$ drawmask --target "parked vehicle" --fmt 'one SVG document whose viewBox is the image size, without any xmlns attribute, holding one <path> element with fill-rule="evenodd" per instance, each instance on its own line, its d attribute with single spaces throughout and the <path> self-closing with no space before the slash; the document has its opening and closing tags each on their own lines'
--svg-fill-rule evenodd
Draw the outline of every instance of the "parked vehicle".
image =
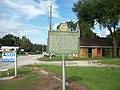
<svg viewBox="0 0 120 90">
<path fill-rule="evenodd" d="M 49 56 L 54 57 L 55 57 L 55 54 L 54 53 L 50 54 L 46 52 L 43 52 L 43 56 L 46 57 L 51 57 Z"/>
</svg>

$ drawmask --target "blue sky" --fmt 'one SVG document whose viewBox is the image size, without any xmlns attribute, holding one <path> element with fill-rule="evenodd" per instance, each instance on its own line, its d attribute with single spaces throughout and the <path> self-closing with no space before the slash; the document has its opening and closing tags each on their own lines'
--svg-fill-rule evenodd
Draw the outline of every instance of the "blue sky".
<svg viewBox="0 0 120 90">
<path fill-rule="evenodd" d="M 57 25 L 58 25 L 61 23 L 63 23 L 70 20 L 77 21 L 77 18 L 74 12 L 72 11 L 73 3 L 75 3 L 78 1 L 76 0 L 0 0 L 0 37 L 2 37 L 6 34 L 12 34 L 19 37 L 25 36 L 30 39 L 32 43 L 42 44 L 46 44 L 48 35 L 49 25 L 49 13 L 50 11 L 49 6 L 52 5 L 52 14 L 53 16 L 52 21 L 52 25 L 53 29 L 56 29 Z M 101 36 L 101 31 L 98 32 L 99 27 L 97 26 L 96 25 L 96 30 L 93 31 L 97 33 L 97 34 Z M 102 32 L 104 37 L 104 34 L 106 34 L 106 32 Z"/>
</svg>

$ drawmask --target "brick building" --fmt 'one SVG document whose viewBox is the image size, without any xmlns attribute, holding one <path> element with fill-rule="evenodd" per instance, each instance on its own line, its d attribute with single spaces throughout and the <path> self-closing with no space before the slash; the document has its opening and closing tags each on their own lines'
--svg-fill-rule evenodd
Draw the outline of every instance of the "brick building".
<svg viewBox="0 0 120 90">
<path fill-rule="evenodd" d="M 80 57 L 82 58 L 86 58 L 90 57 L 94 58 L 107 57 L 112 57 L 113 55 L 113 45 L 111 39 L 101 38 L 80 38 Z M 117 50 L 117 56 L 120 56 L 120 47 L 118 47 Z"/>
</svg>

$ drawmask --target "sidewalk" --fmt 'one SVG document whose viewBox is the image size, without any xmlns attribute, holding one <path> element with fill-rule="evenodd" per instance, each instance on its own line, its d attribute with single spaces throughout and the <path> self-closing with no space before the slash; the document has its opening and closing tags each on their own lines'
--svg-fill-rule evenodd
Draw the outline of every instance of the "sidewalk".
<svg viewBox="0 0 120 90">
<path fill-rule="evenodd" d="M 15 78 L 15 76 L 10 76 L 6 77 L 2 77 L 2 79 L 0 76 L 0 80 L 7 80 Z"/>
<path fill-rule="evenodd" d="M 76 66 L 89 67 L 116 67 L 114 68 L 120 67 L 119 65 L 114 65 L 104 64 L 98 63 L 96 62 L 100 60 L 95 60 L 93 61 L 65 61 L 67 67 L 68 66 Z M 62 65 L 62 61 L 55 61 L 49 62 L 43 61 L 39 61 L 34 64 L 47 65 L 60 65 L 61 66 Z"/>
</svg>

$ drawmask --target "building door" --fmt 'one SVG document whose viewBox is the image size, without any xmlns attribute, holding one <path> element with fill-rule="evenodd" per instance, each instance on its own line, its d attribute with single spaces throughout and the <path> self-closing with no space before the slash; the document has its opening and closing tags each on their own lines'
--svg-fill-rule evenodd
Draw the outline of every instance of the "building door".
<svg viewBox="0 0 120 90">
<path fill-rule="evenodd" d="M 118 47 L 117 49 L 117 57 L 119 57 L 120 55 L 120 49 Z"/>
<path fill-rule="evenodd" d="M 101 57 L 101 49 L 99 48 L 97 48 L 97 57 Z"/>
<path fill-rule="evenodd" d="M 103 48 L 102 51 L 102 56 L 105 57 L 105 48 Z"/>
<path fill-rule="evenodd" d="M 92 57 L 92 48 L 88 48 L 88 57 Z"/>
</svg>

